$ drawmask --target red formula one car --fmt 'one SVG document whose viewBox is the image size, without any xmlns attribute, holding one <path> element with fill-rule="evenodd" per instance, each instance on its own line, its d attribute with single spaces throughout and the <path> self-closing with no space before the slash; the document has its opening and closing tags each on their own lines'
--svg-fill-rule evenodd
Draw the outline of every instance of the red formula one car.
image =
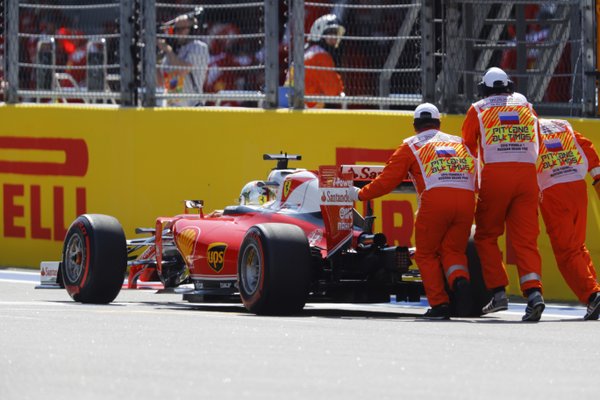
<svg viewBox="0 0 600 400">
<path fill-rule="evenodd" d="M 288 168 L 288 160 L 300 160 L 301 156 L 282 154 L 265 154 L 263 159 L 277 161 L 277 167 L 272 170 L 266 181 L 253 181 L 244 186 L 237 204 L 204 215 L 202 201 L 187 200 L 185 214 L 156 218 L 155 228 L 138 228 L 135 233 L 150 235 L 144 238 L 127 239 L 119 222 L 111 216 L 96 214 L 82 214 L 70 226 L 63 245 L 62 261 L 41 263 L 42 284 L 64 287 L 74 300 L 85 303 L 108 303 L 114 300 L 123 286 L 124 276 L 128 274 L 127 287 L 136 288 L 140 279 L 161 281 L 166 291 L 182 292 L 185 300 L 198 302 L 238 296 L 249 311 L 258 314 L 291 314 L 301 311 L 307 301 L 350 302 L 389 302 L 390 296 L 395 294 L 397 301 L 419 301 L 423 288 L 417 269 L 411 267 L 411 250 L 405 247 L 389 246 L 384 234 L 371 232 L 372 218 L 364 218 L 354 209 L 348 191 L 353 182 L 353 176 L 334 166 L 322 167 L 317 171 Z"/>
</svg>

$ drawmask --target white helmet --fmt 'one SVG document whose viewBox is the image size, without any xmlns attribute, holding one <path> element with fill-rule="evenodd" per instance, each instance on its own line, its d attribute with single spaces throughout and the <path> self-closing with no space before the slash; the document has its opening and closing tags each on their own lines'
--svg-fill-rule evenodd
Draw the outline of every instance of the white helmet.
<svg viewBox="0 0 600 400">
<path fill-rule="evenodd" d="M 335 30 L 335 33 L 330 33 L 331 36 L 337 36 L 337 40 L 335 46 L 338 47 L 342 37 L 345 33 L 345 28 L 341 24 L 337 16 L 333 14 L 327 14 L 318 18 L 313 24 L 310 30 L 310 33 L 308 37 L 308 42 L 318 42 L 322 39 L 324 35 L 327 36 L 326 32 L 331 30 Z"/>
<path fill-rule="evenodd" d="M 497 67 L 490 67 L 485 73 L 482 78 L 482 81 L 478 85 L 478 91 L 481 96 L 487 96 L 493 91 L 497 92 L 497 91 L 510 93 L 514 92 L 514 84 L 509 78 L 505 71 Z"/>
<path fill-rule="evenodd" d="M 263 181 L 251 181 L 244 186 L 240 194 L 239 199 L 239 205 L 250 205 L 259 206 L 269 202 L 275 199 L 275 194 L 273 190 Z"/>
<path fill-rule="evenodd" d="M 505 71 L 497 67 L 490 67 L 482 77 L 482 82 L 488 87 L 507 86 L 509 81 L 508 76 Z"/>
<path fill-rule="evenodd" d="M 435 119 L 440 120 L 440 114 L 438 108 L 434 105 L 430 103 L 422 103 L 415 109 L 414 114 L 414 119 Z"/>
</svg>

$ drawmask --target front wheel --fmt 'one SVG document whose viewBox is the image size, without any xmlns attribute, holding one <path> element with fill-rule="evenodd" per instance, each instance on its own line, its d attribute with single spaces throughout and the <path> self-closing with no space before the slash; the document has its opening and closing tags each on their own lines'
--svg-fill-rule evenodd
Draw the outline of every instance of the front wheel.
<svg viewBox="0 0 600 400">
<path fill-rule="evenodd" d="M 67 291 L 73 300 L 84 303 L 106 304 L 112 302 L 118 294 L 123 284 L 127 263 L 127 252 L 126 239 L 122 228 L 118 220 L 110 216 L 98 214 L 85 214 L 78 217 L 69 228 L 64 242 L 61 267 L 62 280 Z"/>
<path fill-rule="evenodd" d="M 311 277 L 310 272 L 310 248 L 304 231 L 296 225 L 276 223 L 268 223 L 254 226 L 248 230 L 240 248 L 238 263 L 238 276 L 240 295 L 245 308 L 256 314 L 275 315 L 283 315 L 296 313 L 302 310 L 306 302 Z"/>
</svg>

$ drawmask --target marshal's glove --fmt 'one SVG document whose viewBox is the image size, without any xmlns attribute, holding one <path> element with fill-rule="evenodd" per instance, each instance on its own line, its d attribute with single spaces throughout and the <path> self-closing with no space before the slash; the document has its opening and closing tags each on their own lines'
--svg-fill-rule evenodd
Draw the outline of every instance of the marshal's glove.
<svg viewBox="0 0 600 400">
<path fill-rule="evenodd" d="M 349 188 L 349 192 L 350 200 L 354 201 L 358 201 L 360 200 L 358 196 L 358 194 L 360 190 L 358 187 L 352 186 Z"/>
</svg>

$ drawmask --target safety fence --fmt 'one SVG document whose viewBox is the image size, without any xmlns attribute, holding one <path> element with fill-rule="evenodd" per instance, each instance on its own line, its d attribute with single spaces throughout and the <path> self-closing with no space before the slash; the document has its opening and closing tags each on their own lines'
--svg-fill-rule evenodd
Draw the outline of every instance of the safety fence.
<svg viewBox="0 0 600 400">
<path fill-rule="evenodd" d="M 3 101 L 4 93 L 6 84 L 5 75 L 5 66 L 4 68 L 5 62 L 4 58 L 5 50 L 4 52 L 5 32 L 4 26 L 5 16 L 5 7 L 4 0 L 0 0 L 0 101 Z"/>
<path fill-rule="evenodd" d="M 31 2 L 4 0 L 5 28 L 5 64 L 7 101 L 12 102 L 92 102 L 115 103 L 120 100 L 120 79 L 123 66 L 119 46 L 121 36 L 120 27 L 120 4 L 118 0 L 90 1 L 83 5 L 72 2 L 57 4 L 53 2 Z"/>
<path fill-rule="evenodd" d="M 428 15 L 429 2 L 404 0 L 372 3 L 339 1 L 333 4 L 327 2 L 299 1 L 290 2 L 291 58 L 290 68 L 294 72 L 289 84 L 293 86 L 294 106 L 299 109 L 304 101 L 314 104 L 340 104 L 344 107 L 385 108 L 392 106 L 415 106 L 434 93 L 423 93 L 423 85 L 428 79 L 424 74 L 431 71 L 430 59 L 427 55 L 432 54 L 431 40 L 422 37 L 421 21 Z M 343 37 L 339 32 L 331 34 L 318 29 L 318 22 L 326 14 L 335 15 L 344 30 Z M 322 86 L 335 84 L 335 78 L 319 79 L 316 85 L 314 75 L 319 74 L 338 73 L 343 83 L 343 93 L 336 93 L 336 88 Z M 325 48 L 333 54 L 333 66 L 313 61 Z M 339 38 L 339 45 L 326 42 L 328 38 L 336 39 L 337 34 Z"/>
<path fill-rule="evenodd" d="M 596 100 L 595 17 L 594 2 L 589 0 L 517 1 L 504 2 L 484 0 L 443 0 L 444 40 L 444 65 L 438 76 L 436 85 L 441 95 L 439 99 L 448 111 L 461 111 L 477 97 L 477 84 L 485 70 L 491 66 L 500 66 L 511 76 L 517 91 L 524 94 L 535 105 L 538 112 L 554 115 L 594 115 Z"/>
<path fill-rule="evenodd" d="M 596 115 L 596 17 L 593 0 L 516 1 L 468 0 L 380 0 L 369 2 L 354 0 L 205 0 L 92 0 L 86 1 L 0 0 L 0 86 L 5 102 L 33 102 L 104 103 L 128 106 L 237 106 L 272 108 L 280 107 L 379 108 L 409 109 L 424 101 L 435 102 L 445 112 L 463 112 L 477 96 L 477 84 L 487 68 L 499 65 L 514 79 L 517 90 L 527 95 L 539 112 L 555 115 L 588 116 Z"/>
</svg>

